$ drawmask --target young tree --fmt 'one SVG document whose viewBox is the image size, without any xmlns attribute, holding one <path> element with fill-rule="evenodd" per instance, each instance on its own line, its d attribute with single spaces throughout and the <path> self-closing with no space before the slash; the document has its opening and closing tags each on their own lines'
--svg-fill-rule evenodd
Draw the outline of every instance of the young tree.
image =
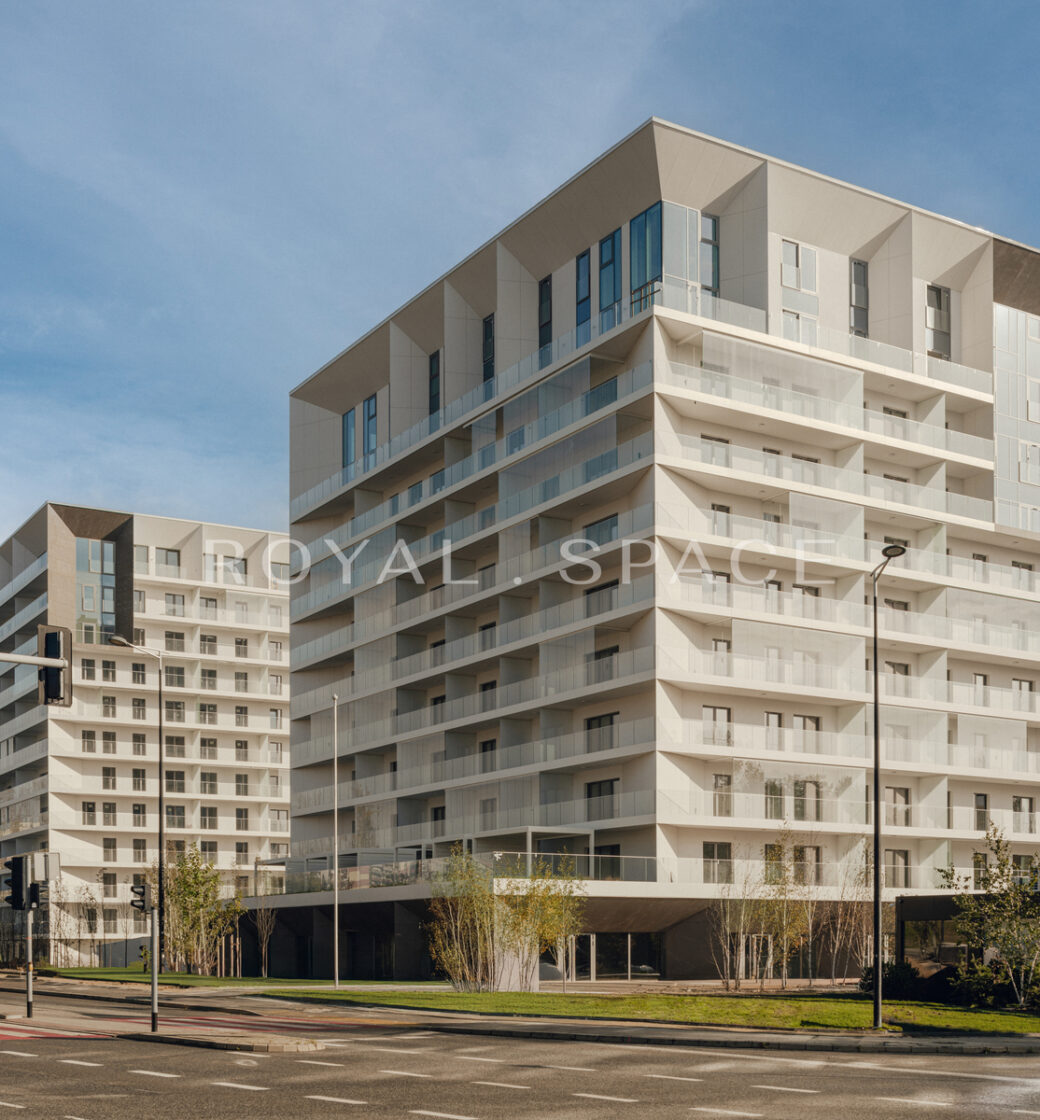
<svg viewBox="0 0 1040 1120">
<path fill-rule="evenodd" d="M 763 930 L 772 940 L 774 960 L 779 962 L 781 973 L 781 986 L 786 990 L 789 973 L 789 963 L 804 933 L 804 915 L 799 904 L 799 888 L 790 831 L 785 827 L 780 830 L 775 842 L 766 845 L 762 895 L 763 907 Z"/>
<path fill-rule="evenodd" d="M 1040 953 L 1040 897 L 1036 891 L 1037 855 L 1031 856 L 1027 872 L 1014 863 L 1009 844 L 1000 830 L 991 825 L 986 837 L 988 851 L 976 863 L 975 878 L 959 877 L 951 867 L 942 873 L 945 886 L 962 891 L 954 898 L 957 909 L 956 928 L 968 947 L 968 957 L 959 967 L 960 976 L 965 983 L 992 988 L 1001 980 L 1009 986 L 1015 1003 L 1024 1006 L 1036 979 Z M 981 893 L 970 893 L 973 886 Z"/>
<path fill-rule="evenodd" d="M 167 938 L 168 954 L 199 974 L 211 974 L 215 967 L 218 946 L 223 937 L 236 928 L 240 916 L 244 912 L 237 894 L 227 899 L 222 898 L 221 876 L 214 866 L 203 859 L 196 844 L 192 844 L 182 859 L 169 868 L 166 892 Z"/>
<path fill-rule="evenodd" d="M 277 911 L 272 907 L 266 895 L 259 895 L 256 900 L 256 905 L 250 916 L 256 928 L 262 978 L 268 978 L 268 961 L 269 945 L 277 921 Z"/>
<path fill-rule="evenodd" d="M 432 959 L 458 991 L 493 991 L 496 984 L 495 932 L 497 911 L 494 880 L 490 869 L 477 861 L 459 845 L 455 845 L 441 870 L 432 878 L 431 917 L 426 927 Z"/>
<path fill-rule="evenodd" d="M 760 905 L 758 897 L 760 886 L 758 879 L 749 870 L 749 862 L 746 858 L 730 865 L 732 882 L 723 883 L 719 898 L 712 903 L 709 919 L 711 926 L 711 953 L 720 979 L 727 991 L 732 985 L 735 990 L 740 990 L 744 975 L 744 957 L 749 937 L 758 926 Z"/>
</svg>

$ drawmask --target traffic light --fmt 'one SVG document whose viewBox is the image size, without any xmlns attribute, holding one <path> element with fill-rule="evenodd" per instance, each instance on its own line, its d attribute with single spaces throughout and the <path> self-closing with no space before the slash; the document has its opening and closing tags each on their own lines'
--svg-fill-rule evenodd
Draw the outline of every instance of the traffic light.
<svg viewBox="0 0 1040 1120">
<path fill-rule="evenodd" d="M 131 894 L 135 896 L 130 903 L 131 907 L 143 912 L 147 912 L 151 907 L 151 889 L 149 884 L 131 885 Z"/>
<path fill-rule="evenodd" d="M 72 703 L 71 667 L 72 647 L 71 631 L 67 628 L 43 625 L 39 625 L 37 656 L 66 660 L 65 668 L 43 667 L 39 668 L 38 703 L 70 707 Z"/>
<path fill-rule="evenodd" d="M 9 893 L 5 893 L 5 901 L 13 910 L 22 910 L 26 909 L 25 884 L 25 856 L 15 856 L 5 862 L 5 867 L 9 873 L 9 877 L 4 880 L 4 889 Z"/>
<path fill-rule="evenodd" d="M 36 881 L 32 881 L 28 886 L 26 910 L 39 909 L 41 900 L 41 884 Z"/>
</svg>

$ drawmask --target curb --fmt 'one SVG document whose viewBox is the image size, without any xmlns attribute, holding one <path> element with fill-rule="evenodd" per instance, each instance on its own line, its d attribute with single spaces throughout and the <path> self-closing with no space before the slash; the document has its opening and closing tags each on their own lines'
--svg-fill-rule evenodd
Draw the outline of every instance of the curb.
<svg viewBox="0 0 1040 1120">
<path fill-rule="evenodd" d="M 123 1040 L 157 1043 L 229 1051 L 277 1053 L 311 1052 L 325 1050 L 325 1045 L 318 1040 L 281 1037 L 258 1038 L 221 1036 L 213 1037 L 166 1035 L 141 1032 L 130 1032 L 110 1036 Z"/>
<path fill-rule="evenodd" d="M 121 1003 L 136 1005 L 150 1006 L 150 997 L 126 994 L 113 993 L 105 994 L 100 991 L 96 993 L 56 991 L 41 986 L 37 983 L 34 990 L 35 996 L 42 997 Z M 213 1004 L 196 1004 L 159 998 L 158 1006 L 173 1010 L 177 1009 L 204 1012 L 204 1011 L 249 1016 L 262 1017 L 260 1012 L 242 1008 L 234 1008 Z M 15 988 L 0 987 L 0 993 L 25 995 L 25 987 Z"/>
<path fill-rule="evenodd" d="M 669 1034 L 656 1037 L 639 1034 L 602 1034 L 592 1030 L 556 1029 L 540 1030 L 484 1025 L 466 1025 L 426 1023 L 424 1028 L 443 1033 L 474 1035 L 492 1035 L 509 1038 L 657 1046 L 666 1045 L 713 1049 L 741 1049 L 894 1054 L 1031 1056 L 1040 1054 L 1040 1039 L 1021 1043 L 934 1041 L 922 1038 L 866 1038 L 845 1036 L 815 1037 L 806 1039 L 745 1037 L 727 1035 L 715 1038 Z"/>
</svg>

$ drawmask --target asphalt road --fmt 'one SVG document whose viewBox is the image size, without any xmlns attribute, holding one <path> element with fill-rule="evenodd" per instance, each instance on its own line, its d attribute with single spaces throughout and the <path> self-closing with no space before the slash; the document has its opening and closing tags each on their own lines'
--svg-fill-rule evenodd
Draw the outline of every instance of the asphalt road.
<svg viewBox="0 0 1040 1120">
<path fill-rule="evenodd" d="M 81 1120 L 253 1118 L 424 1117 L 445 1120 L 583 1120 L 612 1117 L 761 1118 L 765 1120 L 899 1120 L 937 1116 L 982 1120 L 1040 1115 L 1040 1058 L 806 1055 L 523 1040 L 444 1034 L 405 1022 L 386 1022 L 385 1014 L 303 1016 L 283 1009 L 264 1019 L 185 1012 L 182 1019 L 240 1029 L 250 1027 L 320 1037 L 327 1049 L 303 1054 L 248 1054 L 113 1039 L 91 1031 L 140 1028 L 123 1006 L 92 1003 L 70 1011 L 70 1001 L 42 999 L 33 1022 L 0 1021 L 0 1115 Z"/>
</svg>

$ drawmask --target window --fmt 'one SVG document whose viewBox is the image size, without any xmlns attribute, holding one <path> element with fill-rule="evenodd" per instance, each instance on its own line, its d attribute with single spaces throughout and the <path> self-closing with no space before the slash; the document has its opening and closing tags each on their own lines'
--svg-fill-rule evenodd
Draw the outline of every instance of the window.
<svg viewBox="0 0 1040 1120">
<path fill-rule="evenodd" d="M 703 704 L 702 709 L 703 734 L 705 743 L 717 745 L 732 745 L 731 708 Z"/>
<path fill-rule="evenodd" d="M 179 575 L 181 555 L 178 549 L 166 549 L 157 547 L 155 551 L 156 558 L 157 574 L 164 575 Z"/>
<path fill-rule="evenodd" d="M 248 740 L 235 740 L 235 757 L 236 761 L 249 761 Z"/>
<path fill-rule="evenodd" d="M 216 830 L 218 826 L 217 807 L 213 806 L 202 806 L 200 809 L 200 829 L 207 830 Z"/>
<path fill-rule="evenodd" d="M 205 619 L 217 619 L 218 615 L 218 602 L 216 598 L 208 597 L 201 597 L 199 603 L 199 617 Z"/>
<path fill-rule="evenodd" d="M 486 383 L 494 379 L 495 369 L 495 315 L 491 314 L 483 319 L 482 328 L 482 368 L 483 382 Z"/>
<path fill-rule="evenodd" d="M 850 332 L 854 335 L 861 337 L 868 337 L 868 311 L 869 307 L 868 292 L 868 262 L 851 258 L 850 263 Z"/>
<path fill-rule="evenodd" d="M 661 205 L 659 201 L 630 221 L 630 271 L 631 309 L 633 313 L 644 310 L 653 303 L 656 287 L 662 276 L 662 254 Z"/>
<path fill-rule="evenodd" d="M 235 847 L 235 863 L 240 866 L 248 864 L 249 860 L 249 846 L 247 842 L 236 842 Z"/>
<path fill-rule="evenodd" d="M 733 874 L 732 861 L 732 851 L 730 842 L 720 842 L 704 841 L 703 849 L 704 883 L 731 883 Z"/>
<path fill-rule="evenodd" d="M 793 848 L 794 866 L 794 881 L 798 884 L 819 884 L 821 877 L 821 850 L 818 846 L 802 845 L 797 845 Z"/>
<path fill-rule="evenodd" d="M 167 652 L 184 652 L 185 648 L 185 636 L 183 632 L 173 632 L 167 631 L 165 634 L 165 647 Z"/>
<path fill-rule="evenodd" d="M 713 777 L 713 793 L 712 814 L 717 817 L 727 817 L 732 815 L 732 775 L 725 773 L 715 773 Z"/>
<path fill-rule="evenodd" d="M 248 773 L 237 773 L 235 776 L 235 792 L 237 796 L 249 796 L 249 777 Z"/>
<path fill-rule="evenodd" d="M 279 730 L 282 728 L 282 710 L 278 708 L 269 708 L 269 725 L 270 729 Z"/>
<path fill-rule="evenodd" d="M 85 753 L 96 753 L 96 733 L 92 730 L 83 730 L 81 733 L 81 750 Z"/>
<path fill-rule="evenodd" d="M 235 706 L 235 725 L 241 727 L 248 726 L 248 712 L 249 710 L 247 706 Z"/>
<path fill-rule="evenodd" d="M 576 336 L 575 341 L 577 346 L 581 346 L 591 339 L 591 294 L 590 251 L 586 250 L 576 258 Z"/>
<path fill-rule="evenodd" d="M 244 557 L 234 556 L 223 556 L 223 571 L 225 578 L 224 582 L 228 582 L 236 584 L 244 584 L 247 573 L 247 562 Z"/>
<path fill-rule="evenodd" d="M 605 779 L 585 783 L 586 820 L 599 820 L 612 818 L 616 815 L 615 792 L 619 779 Z"/>
<path fill-rule="evenodd" d="M 175 594 L 167 593 L 165 596 L 165 614 L 171 616 L 184 616 L 185 612 L 185 598 L 183 594 Z"/>
<path fill-rule="evenodd" d="M 976 793 L 973 800 L 974 806 L 974 824 L 975 830 L 982 832 L 987 831 L 990 825 L 989 808 L 989 802 L 988 795 L 983 793 Z"/>
<path fill-rule="evenodd" d="M 765 818 L 780 820 L 784 818 L 784 794 L 782 781 L 772 779 L 765 781 Z"/>
<path fill-rule="evenodd" d="M 271 640 L 269 643 L 269 659 L 273 661 L 281 661 L 283 658 L 283 644 L 281 640 Z"/>
<path fill-rule="evenodd" d="M 117 861 L 117 842 L 115 837 L 105 837 L 102 842 L 103 844 L 103 861 L 106 863 L 113 863 Z"/>
<path fill-rule="evenodd" d="M 186 745 L 184 736 L 164 736 L 164 752 L 166 757 L 173 758 L 182 758 L 186 756 Z"/>
<path fill-rule="evenodd" d="M 799 780 L 794 781 L 794 819 L 798 821 L 808 821 L 817 822 L 823 820 L 823 810 L 822 791 L 820 783 L 814 780 Z"/>
<path fill-rule="evenodd" d="M 951 356 L 951 334 L 950 289 L 935 285 L 928 285 L 926 297 L 926 346 L 929 356 L 950 360 Z"/>
<path fill-rule="evenodd" d="M 1032 834 L 1036 832 L 1036 826 L 1034 812 L 1034 798 L 1030 796 L 1012 796 L 1013 828 L 1015 832 Z"/>
<path fill-rule="evenodd" d="M 366 467 L 370 465 L 377 446 L 377 398 L 374 394 L 364 401 L 363 406 L 362 434 L 363 444 L 363 451 Z"/>
<path fill-rule="evenodd" d="M 181 688 L 185 687 L 185 670 L 183 666 L 173 666 L 167 665 L 164 672 L 165 678 L 165 683 L 167 687 L 176 687 Z"/>
<path fill-rule="evenodd" d="M 776 843 L 766 843 L 764 847 L 764 878 L 767 883 L 776 883 L 783 880 L 783 845 Z"/>
<path fill-rule="evenodd" d="M 215 862 L 217 858 L 218 852 L 217 841 L 211 840 L 202 840 L 199 845 L 200 853 L 207 862 Z"/>
<path fill-rule="evenodd" d="M 146 665 L 142 663 L 132 663 L 132 684 L 147 684 Z"/>
<path fill-rule="evenodd" d="M 111 827 L 116 826 L 116 803 L 112 802 L 103 802 L 103 825 Z"/>
<path fill-rule="evenodd" d="M 248 639 L 246 638 L 239 637 L 235 639 L 235 656 L 238 658 L 246 658 L 249 656 L 248 649 Z"/>
<path fill-rule="evenodd" d="M 114 755 L 116 752 L 116 736 L 115 732 L 110 731 L 102 732 L 102 754 Z"/>
<path fill-rule="evenodd" d="M 586 619 L 618 607 L 619 593 L 619 581 L 615 579 L 584 590 L 584 612 Z"/>
<path fill-rule="evenodd" d="M 132 772 L 132 790 L 143 793 L 146 789 L 146 772 L 144 769 L 134 768 Z"/>
<path fill-rule="evenodd" d="M 614 514 L 583 526 L 583 536 L 597 545 L 602 546 L 617 539 L 619 535 L 619 528 L 618 515 Z"/>
<path fill-rule="evenodd" d="M 247 831 L 249 828 L 249 812 L 248 808 L 236 808 L 235 815 L 236 830 L 241 831 Z"/>
<path fill-rule="evenodd" d="M 185 722 L 185 703 L 182 701 L 172 701 L 168 700 L 164 702 L 165 718 L 168 722 Z"/>
<path fill-rule="evenodd" d="M 428 356 L 428 415 L 433 416 L 440 412 L 441 406 L 441 358 L 440 351 L 436 350 Z"/>
<path fill-rule="evenodd" d="M 200 654 L 215 655 L 217 652 L 217 639 L 215 635 L 205 634 L 200 635 Z"/>
<path fill-rule="evenodd" d="M 132 632 L 132 643 L 139 646 L 143 645 L 146 640 L 145 630 L 142 628 L 134 628 Z"/>
<path fill-rule="evenodd" d="M 132 737 L 132 754 L 136 756 L 142 756 L 146 754 L 146 736 L 142 733 L 134 733 Z"/>
<path fill-rule="evenodd" d="M 116 768 L 107 766 L 102 768 L 102 787 L 106 790 L 112 790 L 116 789 Z"/>
<path fill-rule="evenodd" d="M 782 257 L 781 278 L 782 286 L 794 290 L 811 293 L 816 293 L 816 251 L 793 241 L 783 240 L 782 245 Z"/>
<path fill-rule="evenodd" d="M 203 690 L 217 690 L 217 671 L 214 669 L 204 669 L 201 670 L 200 681 L 200 688 Z"/>
<path fill-rule="evenodd" d="M 775 750 L 780 749 L 783 724 L 783 715 L 779 712 L 766 711 L 764 715 L 765 735 L 765 745 L 767 749 Z"/>
<path fill-rule="evenodd" d="M 186 853 L 186 841 L 182 839 L 176 840 L 167 840 L 167 855 L 170 860 L 180 862 L 184 857 Z"/>
<path fill-rule="evenodd" d="M 102 716 L 114 718 L 117 714 L 116 703 L 116 698 L 113 696 L 102 696 Z"/>
<path fill-rule="evenodd" d="M 164 776 L 165 782 L 165 790 L 169 793 L 184 793 L 186 789 L 185 778 L 185 771 L 181 770 L 165 770 Z"/>
<path fill-rule="evenodd" d="M 108 660 L 102 660 L 102 680 L 106 682 L 116 682 L 116 662 Z"/>
<path fill-rule="evenodd" d="M 281 764 L 283 759 L 283 744 L 278 741 L 272 741 L 269 745 L 269 749 L 270 761 L 277 764 Z"/>
<path fill-rule="evenodd" d="M 356 457 L 356 439 L 355 408 L 351 409 L 342 415 L 342 453 L 341 464 L 343 468 L 353 467 Z"/>
<path fill-rule="evenodd" d="M 495 707 L 496 700 L 497 680 L 482 682 L 479 687 L 480 701 L 482 711 L 489 711 Z"/>
<path fill-rule="evenodd" d="M 147 827 L 147 809 L 145 804 L 141 803 L 134 803 L 132 807 L 132 819 L 134 827 Z"/>
<path fill-rule="evenodd" d="M 132 841 L 132 857 L 134 862 L 139 863 L 147 863 L 147 841 L 143 838 L 134 838 Z"/>
<path fill-rule="evenodd" d="M 133 551 L 134 561 L 134 574 L 147 574 L 149 569 L 149 551 L 148 546 L 140 545 L 134 545 Z"/>
<path fill-rule="evenodd" d="M 248 672 L 235 672 L 234 678 L 235 684 L 235 691 L 241 693 L 248 692 L 249 686 Z"/>
<path fill-rule="evenodd" d="M 889 887 L 905 888 L 909 886 L 909 852 L 905 850 L 894 850 L 890 849 L 885 851 L 885 885 Z"/>
<path fill-rule="evenodd" d="M 217 740 L 214 738 L 204 738 L 200 738 L 200 746 L 199 755 L 200 759 L 216 759 L 217 755 Z"/>
<path fill-rule="evenodd" d="M 790 341 L 800 342 L 808 346 L 815 346 L 817 342 L 817 320 L 813 317 L 784 309 L 782 313 L 782 333 L 784 338 Z"/>
<path fill-rule="evenodd" d="M 599 242 L 599 293 L 600 331 L 604 332 L 612 328 L 621 321 L 621 296 L 622 292 L 621 267 L 621 229 L 619 228 Z"/>
<path fill-rule="evenodd" d="M 147 707 L 145 698 L 140 698 L 134 697 L 131 701 L 132 708 L 131 713 L 133 719 L 138 720 L 145 720 L 147 717 Z"/>
<path fill-rule="evenodd" d="M 715 296 L 719 295 L 719 218 L 702 213 L 700 225 L 700 282 L 702 289 Z"/>
<path fill-rule="evenodd" d="M 182 805 L 166 805 L 165 812 L 166 827 L 169 828 L 181 829 L 185 828 L 185 807 Z"/>
<path fill-rule="evenodd" d="M 216 795 L 218 791 L 217 786 L 217 772 L 200 772 L 200 793 L 208 795 Z"/>
<path fill-rule="evenodd" d="M 270 815 L 269 822 L 271 831 L 287 832 L 289 829 L 289 811 L 286 809 L 272 809 Z"/>
<path fill-rule="evenodd" d="M 92 826 L 96 824 L 96 804 L 92 801 L 84 801 L 81 806 L 82 818 L 82 824 L 86 826 Z"/>
<path fill-rule="evenodd" d="M 619 646 L 615 645 L 594 651 L 591 655 L 587 655 L 587 680 L 589 684 L 601 683 L 613 679 L 617 672 L 617 657 L 620 651 Z"/>
<path fill-rule="evenodd" d="M 540 367 L 549 363 L 550 359 L 552 336 L 552 278 L 551 274 L 538 282 L 538 338 Z"/>
<path fill-rule="evenodd" d="M 270 695 L 279 696 L 283 694 L 283 679 L 281 675 L 275 674 L 270 674 L 268 684 L 268 691 Z"/>
</svg>

